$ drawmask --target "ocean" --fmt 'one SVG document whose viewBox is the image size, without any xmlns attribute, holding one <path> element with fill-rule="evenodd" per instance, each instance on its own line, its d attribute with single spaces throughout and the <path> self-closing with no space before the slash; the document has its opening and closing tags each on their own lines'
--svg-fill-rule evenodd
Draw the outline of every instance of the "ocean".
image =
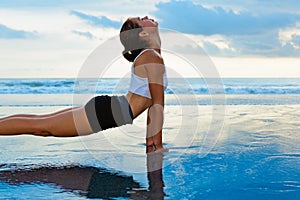
<svg viewBox="0 0 300 200">
<path fill-rule="evenodd" d="M 169 199 L 300 199 L 300 136 L 299 132 L 300 122 L 300 78 L 227 78 L 219 80 L 218 90 L 214 90 L 210 80 L 191 78 L 184 80 L 169 78 L 169 88 L 165 92 L 165 119 L 163 132 L 164 144 L 170 151 L 164 154 L 146 155 L 144 142 L 145 132 L 145 113 L 136 119 L 133 124 L 82 137 L 70 138 L 37 137 L 28 135 L 0 137 L 0 199 Z M 0 117 L 20 113 L 32 113 L 37 114 L 48 113 L 69 107 L 83 104 L 93 95 L 119 95 L 127 92 L 129 80 L 113 78 L 99 79 L 50 79 L 0 79 Z"/>
<path fill-rule="evenodd" d="M 69 100 L 79 94 L 102 95 L 117 95 L 126 93 L 128 89 L 129 79 L 105 78 L 103 79 L 0 79 L 0 91 L 1 97 L 0 106 L 41 106 L 45 105 L 50 106 L 72 106 L 74 102 Z M 218 81 L 219 93 L 226 95 L 226 104 L 232 105 L 249 104 L 257 104 L 261 105 L 276 104 L 300 104 L 300 79 L 296 78 L 260 78 L 256 79 L 252 78 L 226 78 Z M 194 95 L 197 100 L 197 104 L 202 105 L 209 105 L 213 103 L 210 99 L 213 94 L 209 89 L 214 86 L 209 86 L 206 79 L 189 78 L 183 81 L 176 78 L 169 78 L 169 85 L 166 91 L 166 105 L 171 105 L 175 104 L 172 97 L 179 95 Z M 20 98 L 27 95 L 31 98 Z"/>
<path fill-rule="evenodd" d="M 46 79 L 0 79 L 0 94 L 64 94 L 83 93 L 112 94 L 117 89 L 122 93 L 126 93 L 128 88 L 125 83 L 129 83 L 129 79 L 108 78 L 96 79 L 70 79 L 72 78 L 64 79 Z M 279 94 L 300 94 L 300 78 L 226 78 L 219 80 L 223 82 L 223 85 L 225 94 L 263 94 L 267 95 L 270 94 L 274 95 Z M 210 94 L 205 79 L 195 78 L 187 78 L 185 83 L 190 87 L 190 91 L 186 89 L 186 85 L 182 85 L 178 78 L 169 78 L 169 87 L 177 88 L 176 92 L 180 94 L 188 94 L 192 93 L 197 94 Z M 165 94 L 172 94 L 171 90 L 167 89 Z M 121 87 L 120 83 L 124 83 Z M 76 90 L 73 88 L 76 87 Z"/>
</svg>

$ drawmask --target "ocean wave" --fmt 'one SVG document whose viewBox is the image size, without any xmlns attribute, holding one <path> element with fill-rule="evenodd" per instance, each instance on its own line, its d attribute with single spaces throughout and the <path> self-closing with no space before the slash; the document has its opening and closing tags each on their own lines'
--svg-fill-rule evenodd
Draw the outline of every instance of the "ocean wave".
<svg viewBox="0 0 300 200">
<path fill-rule="evenodd" d="M 129 79 L 123 80 L 111 78 L 113 79 L 0 79 L 0 94 L 74 94 L 85 94 L 89 93 L 102 94 L 126 93 L 128 91 Z M 209 94 L 213 93 L 236 94 L 300 94 L 300 79 L 244 79 L 223 79 L 223 84 L 217 87 L 211 86 L 207 86 L 205 81 L 201 79 L 188 79 L 184 81 L 179 81 L 176 79 L 169 79 L 169 85 L 166 91 L 167 94 Z"/>
<path fill-rule="evenodd" d="M 263 87 L 226 87 L 225 89 L 225 93 L 228 94 L 300 94 L 300 88 L 298 87 L 289 87 L 283 86 L 271 87 L 265 86 Z"/>
<path fill-rule="evenodd" d="M 194 86 L 194 88 L 190 88 L 190 89 L 183 88 L 167 89 L 166 92 L 168 94 L 210 94 L 214 93 L 235 94 L 300 94 L 300 89 L 299 87 L 295 88 L 291 87 L 263 87 L 238 87 L 240 86 L 233 87 L 227 87 L 225 86 L 222 90 L 218 87 L 218 92 L 215 92 L 214 88 L 208 89 L 210 88 L 204 87 L 198 87 Z"/>
<path fill-rule="evenodd" d="M 278 95 L 274 94 L 268 95 L 261 95 L 259 94 L 255 95 L 251 94 L 247 95 L 243 94 L 239 95 L 234 94 L 224 95 L 206 95 L 200 94 L 196 95 L 190 94 L 165 94 L 165 105 L 168 106 L 200 105 L 283 105 L 300 104 L 300 94 Z M 73 106 L 78 106 L 83 105 L 91 99 L 95 94 L 2 94 L 0 100 L 0 109 L 3 107 L 31 107 L 58 106 L 62 107 Z"/>
</svg>

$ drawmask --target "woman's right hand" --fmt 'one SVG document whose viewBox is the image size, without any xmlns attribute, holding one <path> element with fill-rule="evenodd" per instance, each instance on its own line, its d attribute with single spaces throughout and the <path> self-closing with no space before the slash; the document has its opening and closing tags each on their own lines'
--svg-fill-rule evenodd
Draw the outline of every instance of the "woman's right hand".
<svg viewBox="0 0 300 200">
<path fill-rule="evenodd" d="M 159 152 L 169 152 L 169 149 L 162 147 L 158 147 L 154 145 L 147 145 L 146 148 L 146 153 Z"/>
</svg>

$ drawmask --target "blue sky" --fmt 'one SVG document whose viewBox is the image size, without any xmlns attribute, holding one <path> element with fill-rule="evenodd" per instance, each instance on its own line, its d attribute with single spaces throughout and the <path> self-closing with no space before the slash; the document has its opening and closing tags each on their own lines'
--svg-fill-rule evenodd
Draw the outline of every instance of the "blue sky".
<svg viewBox="0 0 300 200">
<path fill-rule="evenodd" d="M 251 71 L 249 63 L 253 64 L 253 71 L 258 69 L 257 65 L 266 71 L 272 67 L 267 65 L 276 65 L 277 72 L 274 76 L 281 73 L 280 63 L 284 69 L 284 62 L 293 65 L 299 65 L 300 47 L 300 8 L 300 1 L 294 0 L 288 0 L 284 1 L 278 0 L 263 1 L 257 0 L 233 1 L 225 0 L 190 0 L 186 1 L 166 0 L 143 1 L 137 0 L 112 0 L 108 1 L 88 0 L 51 0 L 46 1 L 22 0 L 0 0 L 0 65 L 8 71 L 1 75 L 10 77 L 17 73 L 17 76 L 43 76 L 47 75 L 58 76 L 62 68 L 73 77 L 91 51 L 104 41 L 117 34 L 122 23 L 127 17 L 147 15 L 157 19 L 161 27 L 171 29 L 187 35 L 206 51 L 208 55 L 215 59 L 220 71 L 234 71 L 240 65 Z M 275 58 L 278 62 L 272 63 Z M 226 77 L 231 75 L 226 72 Z M 299 71 L 295 72 L 300 76 Z M 233 77 L 239 74 L 232 74 Z"/>
</svg>

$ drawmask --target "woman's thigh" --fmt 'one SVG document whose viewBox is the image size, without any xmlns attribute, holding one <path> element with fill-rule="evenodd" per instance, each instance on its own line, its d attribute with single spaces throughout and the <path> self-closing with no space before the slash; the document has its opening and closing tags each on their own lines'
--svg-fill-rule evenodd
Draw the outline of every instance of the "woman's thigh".
<svg viewBox="0 0 300 200">
<path fill-rule="evenodd" d="M 93 133 L 92 129 L 88 121 L 88 119 L 86 115 L 85 109 L 82 105 L 82 107 L 77 107 L 73 109 L 66 110 L 65 112 L 55 113 L 52 115 L 50 115 L 41 119 L 41 130 L 43 130 L 49 133 L 53 136 L 60 137 L 70 137 L 74 136 L 87 135 Z"/>
</svg>

